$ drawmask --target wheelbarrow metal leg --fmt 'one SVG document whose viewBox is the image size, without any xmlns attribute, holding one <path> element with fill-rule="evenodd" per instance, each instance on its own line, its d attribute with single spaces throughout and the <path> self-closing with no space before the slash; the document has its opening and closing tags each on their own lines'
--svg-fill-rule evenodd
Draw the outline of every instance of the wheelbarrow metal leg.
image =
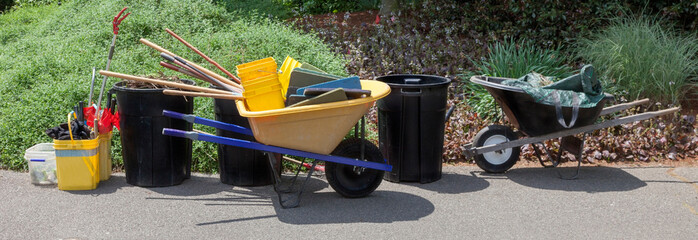
<svg viewBox="0 0 698 240">
<path fill-rule="evenodd" d="M 534 150 L 537 158 L 538 159 L 540 164 L 545 168 L 553 168 L 557 166 L 557 161 L 554 161 L 546 148 L 544 143 L 540 142 L 541 143 L 532 143 L 531 146 Z M 547 152 L 546 153 L 552 164 L 549 165 L 545 164 L 541 156 L 540 150 L 538 149 L 537 144 L 541 144 L 543 149 Z"/>
<path fill-rule="evenodd" d="M 567 177 L 562 175 L 559 169 L 557 171 L 558 176 L 562 179 L 569 180 L 573 180 L 578 178 L 580 170 L 582 159 L 583 149 L 584 145 L 584 141 L 586 137 L 587 133 L 583 133 L 581 139 L 573 141 L 572 142 L 576 144 L 579 144 L 578 148 L 574 149 L 578 150 L 575 154 L 576 159 L 578 164 L 577 165 L 574 175 Z M 561 142 L 561 148 L 560 152 L 562 152 L 562 146 L 563 144 Z"/>
<path fill-rule="evenodd" d="M 313 161 L 312 167 L 309 170 L 307 175 L 304 180 L 299 187 L 295 191 L 294 189 L 302 164 L 299 168 L 290 184 L 284 188 L 283 186 L 283 182 L 280 175 L 279 175 L 274 167 L 276 160 L 273 153 L 269 152 L 266 152 L 269 162 L 272 167 L 272 172 L 275 182 L 273 186 L 278 198 L 280 206 L 283 208 L 293 208 L 298 207 L 300 202 L 301 196 L 306 185 L 314 171 L 317 161 Z"/>
</svg>

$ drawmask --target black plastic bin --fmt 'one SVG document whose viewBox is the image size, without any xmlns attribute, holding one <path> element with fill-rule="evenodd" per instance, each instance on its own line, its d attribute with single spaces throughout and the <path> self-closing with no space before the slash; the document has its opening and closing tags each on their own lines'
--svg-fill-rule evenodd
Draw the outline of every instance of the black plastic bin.
<svg viewBox="0 0 698 240">
<path fill-rule="evenodd" d="M 118 110 L 120 117 L 120 131 L 122 147 L 122 153 L 127 183 L 138 186 L 149 187 L 157 187 L 178 185 L 190 177 L 192 154 L 192 141 L 188 139 L 166 136 L 162 134 L 163 128 L 170 128 L 191 131 L 193 126 L 186 121 L 164 117 L 161 111 L 168 110 L 189 114 L 193 113 L 194 99 L 190 97 L 163 95 L 163 89 L 134 89 L 125 87 L 125 82 L 120 82 L 115 84 L 112 90 L 116 92 Z M 181 80 L 188 84 L 194 84 L 194 82 L 187 80 Z"/>
<path fill-rule="evenodd" d="M 238 186 L 260 186 L 272 184 L 274 180 L 269 162 L 264 152 L 251 149 L 218 144 L 218 158 L 220 179 L 222 183 Z M 222 122 L 234 124 L 244 127 L 250 128 L 247 118 L 240 116 L 233 100 L 214 99 L 215 119 Z M 219 129 L 216 129 L 216 135 L 224 137 L 234 138 L 244 140 L 255 141 L 253 136 L 246 135 Z M 281 154 L 275 154 L 277 166 L 277 172 L 280 172 Z"/>
<path fill-rule="evenodd" d="M 425 75 L 390 75 L 377 78 L 377 80 L 388 84 L 392 92 L 386 97 L 377 101 L 379 129 L 379 147 L 383 156 L 387 158 L 389 164 L 393 166 L 393 170 L 384 175 L 384 179 L 394 182 L 401 181 L 427 183 L 440 180 L 442 171 L 442 158 L 444 135 L 445 114 L 447 110 L 448 87 L 450 80 L 444 77 Z"/>
</svg>

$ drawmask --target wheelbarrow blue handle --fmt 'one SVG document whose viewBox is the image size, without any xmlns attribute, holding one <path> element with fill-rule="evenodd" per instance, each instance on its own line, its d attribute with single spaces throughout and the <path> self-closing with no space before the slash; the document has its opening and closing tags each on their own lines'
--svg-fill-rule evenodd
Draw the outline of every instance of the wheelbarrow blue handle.
<svg viewBox="0 0 698 240">
<path fill-rule="evenodd" d="M 239 147 L 277 153 L 292 155 L 325 161 L 373 169 L 384 171 L 392 171 L 392 165 L 374 162 L 362 161 L 356 159 L 344 157 L 320 154 L 285 148 L 267 145 L 263 144 L 239 139 L 229 138 L 189 131 L 185 131 L 167 128 L 163 128 L 163 135 L 187 138 L 193 140 L 198 140 Z"/>
<path fill-rule="evenodd" d="M 251 136 L 253 136 L 253 132 L 249 129 L 238 125 L 226 123 L 209 119 L 204 118 L 193 115 L 180 113 L 172 111 L 167 110 L 163 110 L 163 115 L 171 118 L 180 119 L 184 120 L 188 122 L 200 124 L 213 127 L 218 129 L 231 131 L 234 132 Z"/>
</svg>

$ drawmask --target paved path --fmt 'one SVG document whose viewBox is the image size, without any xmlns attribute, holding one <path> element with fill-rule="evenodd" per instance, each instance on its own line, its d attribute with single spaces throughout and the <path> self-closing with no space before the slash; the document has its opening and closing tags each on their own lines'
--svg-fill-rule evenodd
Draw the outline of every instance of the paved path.
<svg viewBox="0 0 698 240">
<path fill-rule="evenodd" d="M 490 175 L 472 167 L 445 167 L 442 180 L 429 184 L 398 184 L 385 181 L 370 197 L 359 199 L 345 199 L 334 193 L 323 178 L 313 178 L 299 208 L 281 209 L 271 187 L 235 187 L 219 183 L 217 176 L 196 175 L 179 186 L 160 188 L 144 188 L 127 185 L 123 174 L 117 174 L 93 191 L 68 192 L 29 184 L 28 174 L 0 170 L 0 239 L 54 239 L 58 238 L 101 239 L 269 239 L 308 237 L 322 239 L 481 239 L 698 239 L 698 168 L 623 168 L 591 167 L 583 168 L 581 179 L 571 181 L 558 179 L 554 169 L 532 168 L 516 168 L 503 175 Z"/>
</svg>

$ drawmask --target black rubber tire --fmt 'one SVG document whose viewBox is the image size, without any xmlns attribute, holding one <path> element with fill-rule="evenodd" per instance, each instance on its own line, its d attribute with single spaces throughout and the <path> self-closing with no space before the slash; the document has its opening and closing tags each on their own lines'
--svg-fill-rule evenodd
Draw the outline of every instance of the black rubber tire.
<svg viewBox="0 0 698 240">
<path fill-rule="evenodd" d="M 492 156 L 492 153 L 479 154 L 475 156 L 475 162 L 480 168 L 489 173 L 502 173 L 510 169 L 518 161 L 520 153 L 520 147 L 514 147 L 512 148 L 503 150 L 495 153 L 498 154 L 511 150 L 511 155 L 508 156 L 504 155 L 494 155 L 502 158 L 502 159 L 506 158 L 503 162 L 499 158 L 497 162 L 492 162 L 493 159 L 488 160 L 486 156 Z M 492 137 L 503 137 L 507 139 L 506 141 L 512 141 L 518 139 L 518 136 L 509 127 L 501 125 L 491 125 L 481 130 L 475 137 L 473 141 L 474 147 L 481 147 L 485 145 L 486 141 Z"/>
<path fill-rule="evenodd" d="M 379 186 L 383 179 L 384 171 L 372 169 L 364 168 L 361 174 L 356 174 L 354 166 L 330 162 L 326 162 L 326 177 L 329 184 L 336 192 L 345 197 L 350 198 L 357 198 L 364 197 L 370 194 Z M 332 153 L 332 155 L 359 159 L 361 152 L 361 139 L 355 138 L 350 138 L 342 141 L 335 149 Z M 368 140 L 363 140 L 365 147 L 364 151 L 365 161 L 384 163 L 384 159 L 379 149 Z"/>
</svg>

